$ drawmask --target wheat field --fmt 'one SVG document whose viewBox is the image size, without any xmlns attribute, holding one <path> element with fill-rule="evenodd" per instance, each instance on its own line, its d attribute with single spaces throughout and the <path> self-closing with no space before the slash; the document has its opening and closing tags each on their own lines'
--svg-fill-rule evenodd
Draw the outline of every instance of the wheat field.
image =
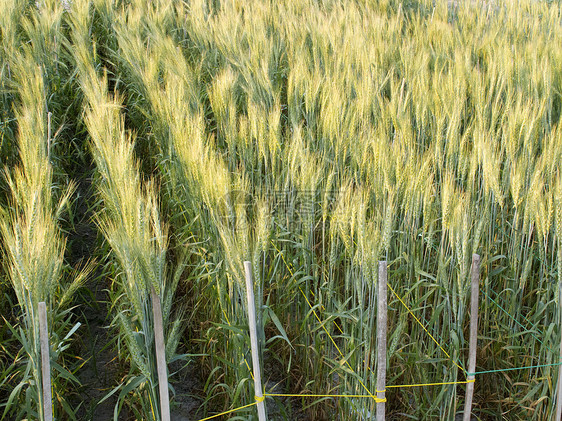
<svg viewBox="0 0 562 421">
<path fill-rule="evenodd" d="M 43 420 L 37 305 L 45 300 L 49 313 L 54 412 L 56 420 L 161 420 L 151 293 L 161 300 L 173 419 L 198 420 L 254 402 L 243 261 L 252 262 L 262 374 L 266 391 L 295 395 L 358 395 L 375 390 L 377 374 L 377 301 L 378 261 L 388 261 L 388 295 L 387 385 L 449 383 L 431 386 L 387 388 L 386 415 L 389 420 L 454 420 L 464 409 L 468 347 L 471 258 L 475 252 L 481 256 L 477 365 L 476 379 L 472 415 L 479 420 L 554 420 L 562 327 L 560 292 L 562 287 L 562 128 L 562 6 L 556 1 L 336 0 L 71 0 L 4 0 L 0 17 L 0 229 L 4 268 L 0 280 L 0 418 Z M 375 400 L 362 398 L 293 396 L 266 399 L 269 420 L 374 420 Z M 250 406 L 215 419 L 257 420 L 256 407 Z M 185 371 L 198 380 L 184 392 Z M 188 402 L 194 408 L 189 415 L 178 415 Z M 110 369 L 117 380 L 98 380 Z M 97 350 L 108 356 L 100 366 Z"/>
</svg>

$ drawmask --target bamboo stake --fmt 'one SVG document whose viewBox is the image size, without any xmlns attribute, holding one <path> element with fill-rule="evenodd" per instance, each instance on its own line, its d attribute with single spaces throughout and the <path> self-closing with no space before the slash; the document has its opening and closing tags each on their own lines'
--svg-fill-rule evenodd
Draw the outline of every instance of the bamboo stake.
<svg viewBox="0 0 562 421">
<path fill-rule="evenodd" d="M 558 366 L 558 376 L 557 387 L 556 410 L 556 415 L 555 420 L 560 420 L 562 417 L 562 366 Z M 562 363 L 562 333 L 561 333 L 560 354 L 560 360 Z M 562 288 L 559 292 L 561 300 L 562 298 Z"/>
<path fill-rule="evenodd" d="M 163 331 L 163 320 L 160 300 L 153 287 L 152 287 L 151 291 L 154 322 L 154 328 L 156 352 L 156 357 L 158 377 L 161 413 L 161 421 L 170 421 L 170 407 L 169 402 L 168 379 L 165 354 L 165 345 Z"/>
<path fill-rule="evenodd" d="M 249 327 L 250 331 L 251 346 L 253 370 L 255 389 L 259 421 L 267 421 L 265 410 L 264 398 L 262 388 L 259 358 L 256 321 L 255 305 L 253 283 L 251 273 L 251 263 L 245 260 L 244 264 L 247 295 Z"/>
<path fill-rule="evenodd" d="M 471 279 L 471 311 L 469 349 L 469 356 L 468 373 L 475 373 L 476 363 L 477 340 L 478 308 L 479 284 L 480 260 L 480 256 L 474 253 L 472 258 Z M 463 421 L 470 421 L 472 404 L 474 389 L 474 382 L 467 383 L 466 391 L 464 415 Z M 467 380 L 474 380 L 475 376 L 473 374 L 468 376 Z"/>
<path fill-rule="evenodd" d="M 44 421 L 53 421 L 51 388 L 50 367 L 49 337 L 47 322 L 46 302 L 39 302 L 38 304 L 40 341 L 41 355 L 41 368 L 43 392 L 43 407 Z"/>
<path fill-rule="evenodd" d="M 377 382 L 376 395 L 380 400 L 385 398 L 386 377 L 387 329 L 387 261 L 379 261 L 378 297 L 377 326 L 377 341 L 378 345 L 377 366 Z M 380 401 L 376 403 L 376 421 L 385 421 L 385 401 Z"/>
</svg>

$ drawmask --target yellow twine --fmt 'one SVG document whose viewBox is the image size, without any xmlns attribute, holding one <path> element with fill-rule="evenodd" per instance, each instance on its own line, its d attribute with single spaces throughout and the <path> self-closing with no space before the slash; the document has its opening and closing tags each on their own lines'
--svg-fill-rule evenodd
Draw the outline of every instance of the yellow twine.
<svg viewBox="0 0 562 421">
<path fill-rule="evenodd" d="M 471 383 L 475 382 L 475 379 L 472 379 L 463 381 L 447 382 L 431 383 L 413 384 L 391 385 L 387 385 L 386 388 L 402 388 L 415 387 L 434 386 L 443 385 L 464 384 Z"/>
<path fill-rule="evenodd" d="M 343 398 L 372 398 L 378 403 L 382 403 L 387 401 L 386 398 L 379 398 L 375 396 L 370 395 L 355 395 L 333 394 L 274 394 L 266 393 L 265 396 L 270 397 L 311 397 L 320 398 L 324 397 Z"/>
<path fill-rule="evenodd" d="M 245 357 L 244 360 L 244 361 L 249 371 L 252 378 L 252 380 L 254 380 L 255 381 L 252 370 L 251 370 L 247 361 Z"/>
<path fill-rule="evenodd" d="M 253 402 L 253 403 L 240 407 L 230 410 L 211 416 L 200 420 L 198 421 L 204 421 L 208 420 L 224 415 L 234 412 L 253 406 L 257 404 L 257 402 Z"/>
<path fill-rule="evenodd" d="M 343 335 L 344 332 L 343 331 L 339 325 L 337 324 L 335 320 L 333 322 L 336 327 L 340 332 Z M 323 311 L 327 310 L 326 309 L 325 306 L 321 303 L 320 302 L 320 306 Z M 313 297 L 317 297 L 316 296 L 312 290 L 309 290 Z"/>
<path fill-rule="evenodd" d="M 460 370 L 465 371 L 458 363 L 451 358 L 451 357 L 437 340 L 433 336 L 409 308 L 398 294 L 394 290 L 390 284 L 387 284 L 392 293 L 394 294 L 415 320 L 424 330 L 430 337 L 439 347 L 442 351 Z"/>
<path fill-rule="evenodd" d="M 288 394 L 266 393 L 261 397 L 255 396 L 256 401 L 250 404 L 224 412 L 199 420 L 200 421 L 205 421 L 250 407 L 264 401 L 266 397 L 294 397 L 299 398 L 306 397 L 321 398 L 325 397 L 340 398 L 369 398 L 374 399 L 376 403 L 382 403 L 387 402 L 387 398 L 379 398 L 378 396 L 374 396 L 367 390 L 369 394 L 367 395 L 356 395 L 334 394 Z M 415 384 L 395 385 L 387 385 L 386 388 L 418 387 L 442 385 L 474 383 L 476 381 L 472 378 L 471 380 L 450 382 Z M 382 391 L 376 390 L 377 394 L 386 392 L 386 389 Z"/>
<path fill-rule="evenodd" d="M 377 396 L 373 396 L 367 389 L 368 395 L 356 395 L 334 394 L 288 394 L 266 393 L 261 397 L 257 396 L 254 397 L 256 401 L 250 404 L 224 412 L 199 420 L 200 421 L 205 421 L 224 415 L 244 409 L 255 405 L 264 401 L 266 397 L 294 397 L 299 398 L 306 397 L 321 398 L 325 397 L 340 398 L 369 398 L 374 399 L 376 403 L 382 403 L 387 402 L 387 398 L 380 398 Z M 386 388 L 395 388 L 418 387 L 457 384 L 463 384 L 472 383 L 476 381 L 472 378 L 471 380 L 450 382 L 415 384 L 393 385 L 387 385 Z M 376 394 L 385 393 L 387 389 L 381 390 L 383 391 L 376 390 Z"/>
</svg>

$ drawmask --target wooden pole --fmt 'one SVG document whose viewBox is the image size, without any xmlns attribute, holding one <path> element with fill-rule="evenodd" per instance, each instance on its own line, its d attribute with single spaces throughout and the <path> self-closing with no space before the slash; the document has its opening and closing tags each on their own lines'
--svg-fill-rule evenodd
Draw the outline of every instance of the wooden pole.
<svg viewBox="0 0 562 421">
<path fill-rule="evenodd" d="M 47 321 L 46 302 L 39 302 L 38 306 L 41 358 L 42 387 L 43 397 L 43 407 L 44 421 L 53 421 L 51 388 L 50 367 L 49 337 Z"/>
<path fill-rule="evenodd" d="M 264 399 L 262 388 L 257 336 L 256 318 L 254 294 L 251 265 L 250 261 L 245 261 L 244 264 L 247 295 L 248 311 L 252 359 L 255 390 L 259 421 L 267 421 L 266 417 Z"/>
<path fill-rule="evenodd" d="M 558 366 L 558 376 L 557 387 L 556 410 L 556 416 L 555 420 L 560 420 L 562 417 L 562 366 Z M 561 334 L 561 340 L 559 353 L 560 353 L 559 361 L 562 362 L 562 331 Z M 562 300 L 562 293 L 562 289 L 559 291 L 561 301 Z M 562 301 L 559 302 L 561 306 L 562 306 Z"/>
<path fill-rule="evenodd" d="M 477 337 L 478 311 L 479 282 L 480 264 L 480 256 L 474 253 L 472 258 L 471 279 L 471 304 L 469 348 L 469 356 L 468 373 L 474 373 L 476 368 Z M 471 412 L 474 389 L 474 382 L 468 382 L 466 389 L 464 416 L 463 421 L 471 421 Z M 468 376 L 467 380 L 474 380 L 475 376 L 473 374 Z"/>
<path fill-rule="evenodd" d="M 378 300 L 377 323 L 377 341 L 378 345 L 377 354 L 377 379 L 376 396 L 380 399 L 385 399 L 386 376 L 387 330 L 387 261 L 379 261 L 378 275 Z M 376 421 L 385 421 L 385 402 L 380 401 L 376 403 Z"/>
<path fill-rule="evenodd" d="M 163 320 L 160 300 L 153 287 L 152 286 L 151 293 L 154 322 L 154 329 L 156 353 L 157 370 L 158 376 L 161 417 L 161 421 L 170 421 L 170 407 L 169 402 L 168 379 L 165 352 L 165 345 L 163 331 Z"/>
</svg>

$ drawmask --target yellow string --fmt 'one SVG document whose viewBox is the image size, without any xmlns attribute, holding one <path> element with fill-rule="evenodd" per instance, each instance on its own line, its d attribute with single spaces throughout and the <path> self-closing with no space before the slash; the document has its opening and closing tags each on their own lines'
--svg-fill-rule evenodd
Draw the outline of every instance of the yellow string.
<svg viewBox="0 0 562 421">
<path fill-rule="evenodd" d="M 266 393 L 265 396 L 278 397 L 314 397 L 319 398 L 323 397 L 346 398 L 373 398 L 373 395 L 347 395 L 339 394 L 341 395 L 335 394 L 276 394 Z M 387 402 L 386 398 L 379 398 L 375 396 L 374 398 L 377 403 Z"/>
<path fill-rule="evenodd" d="M 325 397 L 342 398 L 369 398 L 373 399 L 378 403 L 388 402 L 386 398 L 380 398 L 377 396 L 373 396 L 367 389 L 368 395 L 355 395 L 333 394 L 288 394 L 266 393 L 261 397 L 255 396 L 256 401 L 250 404 L 224 412 L 199 420 L 200 421 L 205 421 L 243 409 L 250 407 L 264 401 L 266 397 L 294 397 L 298 398 L 307 397 L 321 398 Z M 476 380 L 472 379 L 471 380 L 451 382 L 430 383 L 418 384 L 394 385 L 387 385 L 386 388 L 395 388 L 418 387 L 442 385 L 461 384 L 473 383 Z M 386 392 L 386 389 L 382 391 L 376 390 L 377 394 Z"/>
<path fill-rule="evenodd" d="M 252 370 L 251 370 L 247 361 L 245 357 L 244 360 L 244 361 L 252 378 L 252 380 L 254 380 L 255 381 Z"/>
<path fill-rule="evenodd" d="M 392 385 L 387 385 L 386 388 L 402 388 L 415 387 L 434 386 L 443 385 L 464 384 L 471 383 L 475 382 L 475 378 L 470 380 L 461 381 L 449 382 L 427 383 L 418 384 L 414 384 Z"/>
<path fill-rule="evenodd" d="M 243 409 L 250 407 L 264 401 L 266 397 L 294 397 L 298 398 L 307 397 L 321 398 L 325 397 L 342 398 L 369 398 L 373 399 L 378 403 L 388 402 L 386 398 L 379 398 L 378 396 L 374 396 L 367 390 L 370 395 L 356 395 L 334 394 L 288 394 L 266 393 L 261 397 L 255 396 L 256 402 L 211 416 L 198 421 L 204 421 L 224 415 Z M 393 388 L 418 387 L 442 385 L 474 383 L 476 381 L 472 378 L 471 380 L 450 382 L 415 384 L 399 385 L 389 385 L 385 388 Z M 377 394 L 386 392 L 386 389 L 382 391 L 376 390 Z"/>
<path fill-rule="evenodd" d="M 333 322 L 336 327 L 340 332 L 343 336 L 343 334 L 344 333 L 341 327 L 337 324 L 335 320 Z M 321 303 L 320 302 L 320 306 L 323 311 L 327 310 L 326 309 L 325 306 Z M 308 291 L 311 293 L 313 297 L 317 297 L 316 296 L 312 290 Z"/>
<path fill-rule="evenodd" d="M 253 403 L 237 408 L 220 413 L 200 420 L 198 421 L 204 421 L 208 420 L 224 415 L 234 412 L 253 406 L 257 404 L 257 402 L 253 402 Z"/>
<path fill-rule="evenodd" d="M 439 347 L 442 351 L 461 371 L 465 372 L 465 370 L 455 361 L 449 355 L 442 346 L 433 336 L 409 308 L 398 294 L 397 294 L 389 283 L 387 283 L 388 287 L 391 291 L 398 299 L 416 321 Z"/>
<path fill-rule="evenodd" d="M 280 254 L 285 265 L 289 271 L 292 277 L 294 274 L 290 267 L 286 261 L 284 255 L 277 247 L 273 241 L 272 239 L 271 242 L 274 247 Z"/>
</svg>

